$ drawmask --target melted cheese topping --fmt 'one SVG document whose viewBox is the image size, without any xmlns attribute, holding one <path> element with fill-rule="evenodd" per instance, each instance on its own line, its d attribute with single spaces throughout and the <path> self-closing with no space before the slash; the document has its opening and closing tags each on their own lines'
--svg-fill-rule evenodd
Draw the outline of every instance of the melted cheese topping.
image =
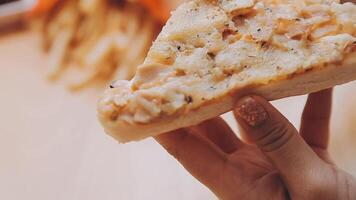
<svg viewBox="0 0 356 200">
<path fill-rule="evenodd" d="M 173 15 L 151 48 L 143 65 L 139 66 L 136 76 L 131 82 L 123 81 L 118 81 L 106 93 L 99 106 L 100 114 L 113 122 L 119 120 L 131 123 L 149 123 L 161 117 L 184 113 L 190 110 L 199 108 L 202 104 L 228 94 L 232 91 L 248 85 L 265 84 L 277 79 L 285 79 L 296 73 L 300 73 L 312 68 L 321 67 L 330 63 L 341 62 L 348 53 L 355 51 L 356 33 L 356 6 L 351 3 L 340 4 L 335 0 L 201 0 L 195 0 L 182 5 Z"/>
</svg>

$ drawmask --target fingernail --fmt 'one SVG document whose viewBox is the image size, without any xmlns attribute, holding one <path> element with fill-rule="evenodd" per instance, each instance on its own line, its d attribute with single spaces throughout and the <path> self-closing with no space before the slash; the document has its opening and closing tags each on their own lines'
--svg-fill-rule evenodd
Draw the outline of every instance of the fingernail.
<svg viewBox="0 0 356 200">
<path fill-rule="evenodd" d="M 235 111 L 238 116 L 239 117 L 245 121 L 249 126 L 253 127 L 257 127 L 263 124 L 269 117 L 267 112 L 263 106 L 256 100 L 252 97 L 245 97 L 238 101 Z"/>
</svg>

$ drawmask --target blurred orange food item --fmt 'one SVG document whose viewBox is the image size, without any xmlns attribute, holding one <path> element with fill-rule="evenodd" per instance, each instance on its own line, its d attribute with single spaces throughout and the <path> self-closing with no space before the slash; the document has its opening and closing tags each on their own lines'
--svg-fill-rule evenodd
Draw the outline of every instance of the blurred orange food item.
<svg viewBox="0 0 356 200">
<path fill-rule="evenodd" d="M 34 7 L 32 11 L 32 14 L 36 15 L 38 14 L 42 14 L 51 10 L 59 1 L 60 0 L 38 0 Z"/>
<path fill-rule="evenodd" d="M 158 20 L 163 23 L 167 21 L 170 15 L 171 6 L 167 2 L 166 0 L 139 0 L 140 3 L 147 8 L 152 15 L 154 17 Z"/>
<path fill-rule="evenodd" d="M 166 0 L 138 0 L 138 2 L 144 6 L 151 14 L 151 15 L 159 21 L 163 23 L 165 23 L 168 19 L 170 15 L 170 10 L 172 9 L 172 5 Z M 32 14 L 36 15 L 38 14 L 42 14 L 51 10 L 60 0 L 38 0 L 35 6 L 32 11 Z"/>
</svg>

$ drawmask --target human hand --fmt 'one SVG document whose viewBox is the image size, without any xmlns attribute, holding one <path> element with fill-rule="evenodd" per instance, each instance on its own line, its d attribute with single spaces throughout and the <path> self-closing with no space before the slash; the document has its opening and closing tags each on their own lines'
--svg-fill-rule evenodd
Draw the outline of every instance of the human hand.
<svg viewBox="0 0 356 200">
<path fill-rule="evenodd" d="M 312 199 L 344 199 L 356 199 L 356 181 L 352 176 L 337 168 L 330 158 L 327 150 L 329 138 L 329 127 L 332 99 L 332 89 L 310 94 L 303 114 L 300 135 L 290 122 L 267 101 L 257 96 L 245 97 L 238 102 L 234 113 L 241 129 L 242 141 L 238 138 L 227 124 L 220 118 L 209 120 L 197 126 L 182 129 L 156 137 L 157 141 L 187 169 L 192 175 L 205 185 L 221 199 L 301 199 L 305 200 Z"/>
</svg>

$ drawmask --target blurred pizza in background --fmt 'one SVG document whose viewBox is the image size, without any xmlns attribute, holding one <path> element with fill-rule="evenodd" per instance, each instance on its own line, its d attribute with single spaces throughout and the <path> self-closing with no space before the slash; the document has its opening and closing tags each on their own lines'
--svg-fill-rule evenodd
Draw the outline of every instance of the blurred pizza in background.
<svg viewBox="0 0 356 200">
<path fill-rule="evenodd" d="M 33 11 L 33 15 L 39 20 L 42 34 L 43 48 L 48 53 L 49 61 L 49 78 L 52 80 L 64 79 L 68 82 L 70 90 L 78 90 L 84 88 L 92 84 L 105 83 L 117 79 L 131 79 L 136 71 L 136 67 L 143 62 L 147 52 L 153 41 L 170 15 L 170 11 L 182 0 L 67 0 L 39 0 Z"/>
</svg>

